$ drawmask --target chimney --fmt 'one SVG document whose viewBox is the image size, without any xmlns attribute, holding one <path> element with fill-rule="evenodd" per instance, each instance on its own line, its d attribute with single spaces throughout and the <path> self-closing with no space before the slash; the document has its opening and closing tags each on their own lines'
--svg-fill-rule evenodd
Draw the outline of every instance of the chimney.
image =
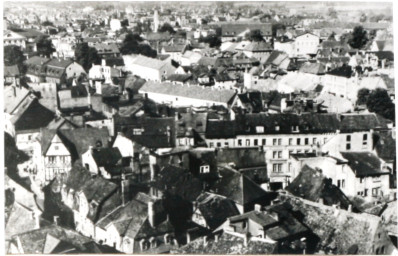
<svg viewBox="0 0 398 256">
<path fill-rule="evenodd" d="M 53 222 L 57 227 L 59 224 L 59 216 L 53 216 Z"/>
<path fill-rule="evenodd" d="M 352 204 L 349 204 L 348 207 L 347 211 L 352 212 Z"/>
<path fill-rule="evenodd" d="M 261 210 L 261 205 L 257 204 L 254 205 L 254 210 L 258 212 L 262 211 Z"/>
<path fill-rule="evenodd" d="M 191 241 L 191 236 L 189 232 L 189 231 L 186 232 L 186 236 L 187 242 L 185 243 L 189 244 Z"/>
<path fill-rule="evenodd" d="M 319 198 L 318 203 L 322 204 L 323 206 L 324 202 L 324 199 L 323 198 Z"/>
<path fill-rule="evenodd" d="M 205 236 L 203 238 L 203 245 L 206 246 L 208 242 L 208 238 L 209 237 Z"/>
<path fill-rule="evenodd" d="M 247 232 L 246 231 L 244 238 L 243 237 L 244 240 L 243 242 L 245 247 L 246 245 L 247 247 L 248 243 L 250 234 Z"/>
<path fill-rule="evenodd" d="M 152 227 L 154 228 L 155 226 L 155 217 L 154 202 L 150 201 L 148 203 L 148 219 L 151 226 Z"/>
<path fill-rule="evenodd" d="M 39 229 L 40 227 L 40 218 L 38 212 L 33 211 L 32 213 L 32 217 L 35 222 L 35 229 Z"/>
<path fill-rule="evenodd" d="M 217 233 L 214 238 L 215 238 L 215 239 L 216 244 L 219 240 L 219 235 Z"/>
</svg>

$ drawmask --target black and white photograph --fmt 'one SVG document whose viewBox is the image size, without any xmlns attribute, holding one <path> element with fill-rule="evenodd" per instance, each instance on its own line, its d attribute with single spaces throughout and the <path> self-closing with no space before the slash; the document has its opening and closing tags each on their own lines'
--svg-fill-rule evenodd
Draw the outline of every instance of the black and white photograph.
<svg viewBox="0 0 398 256">
<path fill-rule="evenodd" d="M 269 254 L 366 255 L 398 255 L 398 226 L 396 155 L 394 41 L 396 3 L 385 1 L 43 1 L 3 1 L 3 87 L 2 145 L 4 166 L 0 176 L 4 185 L 2 254 L 94 254 L 265 255 Z"/>
</svg>

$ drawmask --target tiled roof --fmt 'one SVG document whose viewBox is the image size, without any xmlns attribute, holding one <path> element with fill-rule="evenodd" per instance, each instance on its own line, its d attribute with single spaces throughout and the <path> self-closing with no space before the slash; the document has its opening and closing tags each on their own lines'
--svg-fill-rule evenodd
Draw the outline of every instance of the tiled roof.
<svg viewBox="0 0 398 256">
<path fill-rule="evenodd" d="M 312 74 L 319 75 L 325 74 L 325 65 L 321 63 L 305 63 L 304 66 L 303 64 L 299 70 L 300 72 Z"/>
<path fill-rule="evenodd" d="M 10 66 L 4 66 L 4 77 L 12 77 L 19 76 L 20 74 L 19 69 L 17 65 L 14 65 Z"/>
<path fill-rule="evenodd" d="M 236 169 L 255 167 L 264 166 L 266 165 L 264 152 L 259 151 L 257 148 L 224 148 L 217 151 L 217 160 L 219 164 L 223 163 L 225 164 L 234 163 Z"/>
<path fill-rule="evenodd" d="M 234 216 L 239 214 L 239 212 L 233 201 L 224 197 L 206 192 L 203 192 L 196 200 L 198 203 L 198 208 L 200 212 L 206 221 L 206 223 L 211 229 L 215 229 L 225 222 L 228 217 Z"/>
<path fill-rule="evenodd" d="M 119 148 L 95 148 L 97 149 L 93 149 L 92 154 L 93 157 L 98 166 L 114 166 L 118 164 L 118 163 L 122 158 Z"/>
<path fill-rule="evenodd" d="M 258 52 L 271 51 L 273 49 L 271 44 L 264 42 L 251 42 L 251 43 L 247 45 L 247 46 L 243 48 L 243 51 Z"/>
<path fill-rule="evenodd" d="M 171 95 L 178 96 L 195 99 L 225 103 L 230 103 L 236 94 L 236 92 L 232 90 L 214 90 L 207 88 L 195 85 L 181 85 L 169 83 L 161 83 L 153 81 L 148 81 L 141 87 L 140 92 L 143 93 L 149 93 L 154 92 L 152 93 Z"/>
<path fill-rule="evenodd" d="M 220 171 L 222 178 L 213 186 L 211 190 L 215 193 L 223 196 L 234 201 L 239 204 L 245 207 L 246 206 L 254 203 L 260 201 L 265 201 L 269 200 L 268 193 L 264 190 L 258 185 L 244 175 L 234 171 L 222 168 Z"/>
<path fill-rule="evenodd" d="M 340 189 L 331 183 L 328 178 L 323 175 L 321 170 L 317 170 L 306 165 L 301 168 L 299 175 L 292 181 L 290 185 L 285 189 L 294 195 L 311 201 L 318 202 L 318 200 L 322 198 L 324 200 L 324 204 L 329 205 L 339 204 L 342 208 L 347 209 L 351 202 Z"/>
<path fill-rule="evenodd" d="M 155 69 L 159 69 L 161 68 L 169 62 L 159 60 L 154 58 L 147 57 L 142 55 L 138 55 L 132 62 L 132 64 L 133 64 L 150 68 Z"/>
<path fill-rule="evenodd" d="M 382 163 L 379 157 L 372 153 L 368 152 L 340 152 L 343 157 L 348 161 L 348 164 L 354 172 L 357 177 L 363 177 L 376 175 L 387 174 L 390 172 L 387 170 L 382 170 Z"/>
</svg>

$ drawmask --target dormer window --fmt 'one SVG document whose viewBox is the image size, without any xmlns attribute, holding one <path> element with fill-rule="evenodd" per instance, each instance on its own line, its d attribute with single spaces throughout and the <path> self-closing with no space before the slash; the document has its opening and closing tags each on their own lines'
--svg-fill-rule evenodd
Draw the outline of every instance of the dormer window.
<svg viewBox="0 0 398 256">
<path fill-rule="evenodd" d="M 208 165 L 202 165 L 204 166 L 200 166 L 200 173 L 209 173 L 210 171 L 210 166 Z"/>
<path fill-rule="evenodd" d="M 165 234 L 164 236 L 164 240 L 165 244 L 171 244 L 171 239 L 172 241 L 171 236 L 170 234 Z"/>
<path fill-rule="evenodd" d="M 157 239 L 156 241 L 155 237 L 151 237 L 149 241 L 151 248 L 156 248 L 157 246 Z"/>
<path fill-rule="evenodd" d="M 264 127 L 262 126 L 256 126 L 256 133 L 264 133 Z"/>
<path fill-rule="evenodd" d="M 149 244 L 148 243 L 145 239 L 141 239 L 140 244 L 141 251 L 147 250 L 149 248 Z"/>
<path fill-rule="evenodd" d="M 299 132 L 299 126 L 295 125 L 297 126 L 292 126 L 291 128 L 293 133 L 294 132 Z"/>
<path fill-rule="evenodd" d="M 275 126 L 275 131 L 279 131 L 280 130 L 280 126 L 278 125 Z"/>
</svg>

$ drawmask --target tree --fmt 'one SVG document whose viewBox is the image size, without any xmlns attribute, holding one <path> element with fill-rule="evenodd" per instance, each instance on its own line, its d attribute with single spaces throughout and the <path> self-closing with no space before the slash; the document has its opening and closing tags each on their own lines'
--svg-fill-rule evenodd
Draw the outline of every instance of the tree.
<svg viewBox="0 0 398 256">
<path fill-rule="evenodd" d="M 264 41 L 264 39 L 260 30 L 258 29 L 254 29 L 256 30 L 251 30 L 248 35 L 248 39 L 255 42 L 259 42 Z"/>
<path fill-rule="evenodd" d="M 6 66 L 17 65 L 18 65 L 19 70 L 22 71 L 24 65 L 23 62 L 25 59 L 20 47 L 15 45 L 8 45 L 4 47 L 4 63 Z"/>
<path fill-rule="evenodd" d="M 366 104 L 370 93 L 370 90 L 366 88 L 363 88 L 359 90 L 357 94 L 357 100 L 356 104 L 358 105 L 362 105 Z"/>
<path fill-rule="evenodd" d="M 208 43 L 211 48 L 215 47 L 219 47 L 220 46 L 222 42 L 220 38 L 221 37 L 219 37 L 215 35 L 210 35 L 206 37 L 203 37 L 199 38 L 199 42 L 201 42 Z"/>
<path fill-rule="evenodd" d="M 99 64 L 101 63 L 101 59 L 96 49 L 91 47 L 89 47 L 87 43 L 81 43 L 76 46 L 75 53 L 75 58 L 76 62 L 83 66 L 83 68 L 87 71 L 91 68 L 93 64 Z"/>
<path fill-rule="evenodd" d="M 55 49 L 52 44 L 51 40 L 47 39 L 49 38 L 45 36 L 41 36 L 36 39 L 37 53 L 37 54 L 42 55 L 48 57 L 50 57 L 55 50 Z"/>
<path fill-rule="evenodd" d="M 55 25 L 51 22 L 47 20 L 43 22 L 42 25 L 43 26 L 53 26 Z"/>
<path fill-rule="evenodd" d="M 120 48 L 120 52 L 125 55 L 128 54 L 141 54 L 145 56 L 152 57 L 156 57 L 157 53 L 155 49 L 154 51 L 149 45 L 145 44 L 140 44 L 143 40 L 138 34 L 128 33 L 125 38 Z"/>
<path fill-rule="evenodd" d="M 350 46 L 356 49 L 360 49 L 364 46 L 365 46 L 368 41 L 368 38 L 367 33 L 363 28 L 362 26 L 356 26 L 353 31 L 349 38 L 348 42 Z"/>
<path fill-rule="evenodd" d="M 395 105 L 392 101 L 388 94 L 388 93 L 385 89 L 377 88 L 378 89 L 372 91 L 369 95 L 366 103 L 367 107 L 370 112 L 374 112 L 388 119 L 395 121 Z"/>
<path fill-rule="evenodd" d="M 175 32 L 175 31 L 172 26 L 168 23 L 164 23 L 158 30 L 158 32 L 169 32 L 170 34 L 174 34 Z"/>
</svg>

